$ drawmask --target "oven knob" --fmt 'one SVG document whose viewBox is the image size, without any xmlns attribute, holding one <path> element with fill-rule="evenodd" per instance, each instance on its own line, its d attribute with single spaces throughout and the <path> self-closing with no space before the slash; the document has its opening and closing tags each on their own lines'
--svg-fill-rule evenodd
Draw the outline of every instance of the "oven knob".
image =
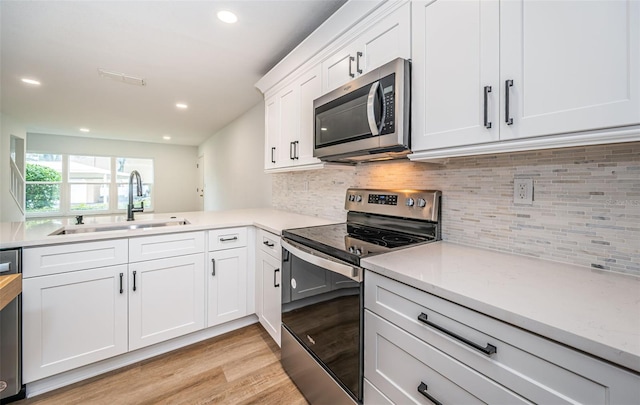
<svg viewBox="0 0 640 405">
<path fill-rule="evenodd" d="M 355 201 L 357 202 L 361 202 L 362 200 L 362 196 L 360 195 L 356 195 L 355 197 Z"/>
<path fill-rule="evenodd" d="M 423 198 L 419 198 L 417 201 L 417 203 L 418 207 L 423 208 L 426 206 L 426 202 Z"/>
<path fill-rule="evenodd" d="M 350 253 L 354 253 L 354 247 L 352 246 L 351 245 L 348 249 Z"/>
<path fill-rule="evenodd" d="M 348 200 L 351 202 L 355 201 L 355 196 L 353 195 L 349 195 Z"/>
<path fill-rule="evenodd" d="M 355 254 L 359 256 L 363 253 L 362 252 L 361 249 L 357 248 L 355 250 Z"/>
<path fill-rule="evenodd" d="M 406 201 L 406 206 L 412 207 L 413 205 L 414 207 L 414 199 L 412 198 L 407 198 Z"/>
</svg>

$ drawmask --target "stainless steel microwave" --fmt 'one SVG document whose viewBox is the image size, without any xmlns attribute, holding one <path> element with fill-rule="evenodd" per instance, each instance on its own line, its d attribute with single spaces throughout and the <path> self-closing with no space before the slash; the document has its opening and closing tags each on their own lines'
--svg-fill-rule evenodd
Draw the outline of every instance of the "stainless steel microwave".
<svg viewBox="0 0 640 405">
<path fill-rule="evenodd" d="M 404 157 L 410 152 L 409 122 L 410 118 L 410 61 L 398 58 L 349 82 L 314 101 L 314 156 L 324 161 L 345 162 L 353 162 L 390 159 Z"/>
</svg>

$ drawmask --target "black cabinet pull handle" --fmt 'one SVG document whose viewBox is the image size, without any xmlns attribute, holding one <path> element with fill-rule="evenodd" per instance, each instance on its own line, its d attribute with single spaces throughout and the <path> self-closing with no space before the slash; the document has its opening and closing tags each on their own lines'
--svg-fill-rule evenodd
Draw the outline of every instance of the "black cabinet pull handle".
<svg viewBox="0 0 640 405">
<path fill-rule="evenodd" d="M 271 149 L 271 161 L 272 163 L 276 163 L 274 155 L 275 151 L 275 149 L 277 148 L 273 147 Z"/>
<path fill-rule="evenodd" d="M 356 61 L 356 71 L 361 74 L 363 71 L 360 66 L 360 59 L 363 55 L 363 53 L 361 52 L 357 52 Z"/>
<path fill-rule="evenodd" d="M 355 76 L 355 75 L 352 71 L 352 63 L 355 59 L 355 58 L 350 56 L 349 59 L 349 76 L 352 78 L 356 77 Z"/>
<path fill-rule="evenodd" d="M 266 241 L 262 241 L 264 242 L 262 243 L 268 247 L 273 247 L 276 245 L 268 240 L 264 240 Z"/>
<path fill-rule="evenodd" d="M 294 159 L 297 160 L 299 159 L 299 141 L 294 141 Z"/>
<path fill-rule="evenodd" d="M 280 269 L 275 269 L 274 272 L 274 287 L 276 288 L 280 286 L 280 284 L 277 284 L 276 279 L 276 273 L 280 271 Z"/>
<path fill-rule="evenodd" d="M 137 272 L 135 271 L 133 271 L 133 291 L 136 291 L 137 290 L 136 283 L 136 276 Z"/>
<path fill-rule="evenodd" d="M 492 128 L 492 124 L 488 119 L 488 94 L 492 92 L 492 87 L 490 86 L 485 86 L 484 89 L 484 127 L 488 129 Z"/>
<path fill-rule="evenodd" d="M 428 321 L 428 317 L 425 313 L 421 313 L 417 319 L 421 322 L 426 324 L 434 328 L 451 337 L 460 341 L 489 356 L 497 352 L 497 347 L 488 343 L 485 348 L 471 341 L 432 322 Z"/>
<path fill-rule="evenodd" d="M 423 382 L 422 381 L 417 389 L 419 393 L 420 393 L 424 396 L 435 405 L 442 405 L 442 403 L 436 399 L 431 395 L 427 392 L 427 385 Z"/>
<path fill-rule="evenodd" d="M 508 125 L 512 125 L 513 123 L 513 118 L 510 118 L 510 88 L 513 87 L 513 80 L 506 80 L 505 83 L 505 121 Z"/>
<path fill-rule="evenodd" d="M 228 238 L 219 238 L 219 241 L 222 242 L 233 241 L 238 240 L 238 237 L 236 236 Z"/>
<path fill-rule="evenodd" d="M 119 273 L 120 288 L 119 293 L 122 294 L 123 294 L 123 273 Z"/>
<path fill-rule="evenodd" d="M 213 258 L 211 259 L 212 267 L 212 276 L 215 276 L 216 265 L 215 262 L 215 258 Z"/>
</svg>

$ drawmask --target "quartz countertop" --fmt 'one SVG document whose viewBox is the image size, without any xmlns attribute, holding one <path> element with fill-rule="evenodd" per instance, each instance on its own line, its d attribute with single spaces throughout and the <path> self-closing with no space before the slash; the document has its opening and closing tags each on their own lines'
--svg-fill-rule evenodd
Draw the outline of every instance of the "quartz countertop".
<svg viewBox="0 0 640 405">
<path fill-rule="evenodd" d="M 152 213 L 135 215 L 136 223 L 147 221 L 168 220 L 172 218 L 189 220 L 189 225 L 160 227 L 132 230 L 119 230 L 63 235 L 48 236 L 63 227 L 75 224 L 75 218 L 53 218 L 31 219 L 24 222 L 12 222 L 0 223 L 0 249 L 89 241 L 132 237 L 157 234 L 193 231 L 241 226 L 256 226 L 270 232 L 280 235 L 283 229 L 330 224 L 338 222 L 325 219 L 270 209 L 242 209 L 238 210 L 212 211 L 202 211 L 158 214 Z M 122 223 L 127 223 L 125 215 L 117 216 L 85 216 L 84 224 L 88 226 Z"/>
<path fill-rule="evenodd" d="M 364 259 L 361 266 L 380 274 L 493 317 L 633 370 L 640 373 L 640 277 L 549 261 L 536 258 L 487 250 L 441 241 Z"/>
</svg>

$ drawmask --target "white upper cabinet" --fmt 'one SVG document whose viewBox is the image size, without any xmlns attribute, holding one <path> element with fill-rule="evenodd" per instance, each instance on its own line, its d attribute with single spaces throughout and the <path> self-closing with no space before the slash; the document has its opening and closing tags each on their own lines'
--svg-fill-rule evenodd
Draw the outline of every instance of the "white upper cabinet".
<svg viewBox="0 0 640 405">
<path fill-rule="evenodd" d="M 380 20 L 367 25 L 364 31 L 328 58 L 322 63 L 323 79 L 323 89 L 325 93 L 334 89 L 358 76 L 378 67 L 398 57 L 406 59 L 411 59 L 411 3 L 406 3 Z"/>
<path fill-rule="evenodd" d="M 634 140 L 626 134 L 620 135 L 620 127 L 640 124 L 640 3 L 636 1 L 585 1 L 479 0 L 457 1 L 450 0 L 426 1 L 413 1 L 412 22 L 413 85 L 412 90 L 412 159 L 454 156 L 458 155 L 532 149 Z M 600 131 L 584 134 L 575 134 L 582 131 Z"/>
<path fill-rule="evenodd" d="M 278 167 L 280 160 L 278 154 L 280 151 L 280 101 L 277 94 L 269 98 L 265 99 L 265 170 Z"/>
<path fill-rule="evenodd" d="M 619 1 L 541 1 L 501 1 L 500 6 L 501 57 L 500 61 L 501 85 L 507 80 L 514 80 L 510 93 L 510 117 L 515 121 L 509 126 L 502 120 L 501 139 L 535 136 L 613 127 L 640 123 L 640 4 L 637 0 Z M 507 90 L 502 86 L 502 95 Z"/>
<path fill-rule="evenodd" d="M 415 2 L 413 12 L 414 21 L 412 79 L 412 149 L 417 150 L 494 141 L 499 140 L 499 21 L 499 5 L 497 1 L 474 0 L 470 1 L 457 1 Z M 484 121 L 484 96 L 487 87 L 487 126 Z"/>
</svg>

